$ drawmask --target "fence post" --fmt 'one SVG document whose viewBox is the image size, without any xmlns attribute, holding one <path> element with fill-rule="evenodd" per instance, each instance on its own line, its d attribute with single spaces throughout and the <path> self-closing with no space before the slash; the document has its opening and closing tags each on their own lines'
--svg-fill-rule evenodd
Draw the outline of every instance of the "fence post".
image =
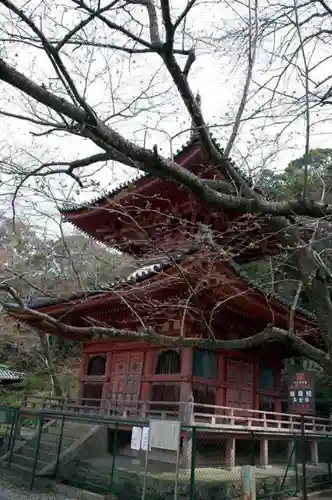
<svg viewBox="0 0 332 500">
<path fill-rule="evenodd" d="M 332 473 L 331 460 L 332 459 L 328 458 L 327 467 L 328 465 L 328 472 L 329 480 L 331 483 L 332 477 Z"/>
<path fill-rule="evenodd" d="M 294 462 L 295 468 L 295 480 L 296 494 L 300 492 L 299 482 L 298 471 L 298 455 L 299 457 L 298 448 L 298 440 L 295 435 L 294 438 L 294 446 L 295 458 Z"/>
<path fill-rule="evenodd" d="M 306 459 L 305 452 L 306 452 L 305 445 L 305 419 L 304 415 L 301 415 L 301 453 L 302 475 L 302 480 L 303 496 L 303 500 L 308 500 L 307 481 Z"/>
<path fill-rule="evenodd" d="M 251 432 L 251 465 L 254 466 L 255 464 L 255 450 L 254 435 L 252 431 Z"/>
<path fill-rule="evenodd" d="M 112 450 L 112 457 L 113 457 L 112 461 L 112 465 L 110 483 L 110 489 L 114 488 L 113 487 L 114 476 L 115 466 L 115 460 L 117 445 L 118 427 L 118 421 L 116 421 L 116 424 L 114 436 L 114 440 Z"/>
<path fill-rule="evenodd" d="M 189 500 L 194 500 L 195 492 L 195 479 L 196 459 L 196 434 L 197 430 L 195 425 L 191 431 L 192 435 L 191 437 L 192 443 L 191 464 L 190 486 L 189 495 Z"/>
<path fill-rule="evenodd" d="M 14 450 L 17 434 L 17 428 L 19 424 L 20 416 L 20 409 L 16 409 L 18 410 L 16 411 L 12 428 L 13 428 L 13 434 L 10 445 L 10 451 L 8 461 L 8 467 L 12 467 L 11 466 L 13 455 Z"/>
<path fill-rule="evenodd" d="M 18 409 L 14 408 L 15 409 L 11 409 L 11 426 L 7 450 L 8 452 L 11 448 L 11 446 L 14 434 L 17 416 Z"/>
<path fill-rule="evenodd" d="M 29 490 L 30 491 L 33 489 L 35 478 L 38 460 L 41 438 L 43 430 L 44 422 L 44 413 L 41 413 L 40 416 L 38 424 L 38 431 L 36 447 L 36 452 L 35 454 L 33 466 L 32 473 Z"/>
<path fill-rule="evenodd" d="M 256 489 L 255 472 L 255 468 L 252 466 L 242 466 L 241 471 L 241 477 L 242 495 L 241 500 L 256 500 Z"/>
<path fill-rule="evenodd" d="M 65 415 L 63 414 L 62 416 L 60 432 L 59 439 L 58 447 L 57 452 L 57 457 L 54 472 L 54 477 L 56 478 L 57 476 L 60 458 L 62 442 L 63 436 L 65 419 Z"/>
</svg>

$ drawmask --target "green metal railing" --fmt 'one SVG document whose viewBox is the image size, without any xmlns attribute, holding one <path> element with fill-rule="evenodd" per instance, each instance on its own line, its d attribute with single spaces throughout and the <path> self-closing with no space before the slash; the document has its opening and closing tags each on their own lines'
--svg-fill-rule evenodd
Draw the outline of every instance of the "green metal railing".
<svg viewBox="0 0 332 500">
<path fill-rule="evenodd" d="M 175 454 L 171 455 L 171 460 L 162 462 L 152 457 L 146 462 L 146 452 L 141 450 L 134 454 L 130 448 L 130 437 L 132 426 L 146 427 L 150 422 L 133 419 L 123 419 L 93 415 L 45 411 L 35 411 L 6 408 L 6 415 L 8 444 L 5 448 L 6 460 L 0 464 L 15 470 L 16 458 L 20 452 L 17 446 L 24 446 L 24 441 L 29 440 L 29 445 L 32 449 L 31 466 L 27 471 L 26 483 L 29 490 L 34 488 L 44 466 L 43 452 L 46 436 L 53 433 L 53 440 L 55 452 L 54 465 L 49 472 L 47 477 L 98 493 L 110 493 L 124 500 L 142 500 L 143 482 L 146 487 L 146 500 L 169 500 L 174 498 L 174 492 L 178 490 L 178 498 L 189 500 L 235 500 L 241 498 L 241 488 L 238 472 L 227 471 L 223 462 L 227 454 L 226 449 L 227 434 L 218 432 L 212 427 L 182 426 L 181 452 L 187 446 L 187 455 L 191 459 L 186 470 L 182 465 L 177 473 Z M 278 500 L 288 495 L 303 493 L 303 488 L 311 490 L 332 485 L 331 459 L 332 455 L 332 440 L 329 435 L 324 438 L 326 472 L 320 478 L 303 477 L 308 461 L 305 455 L 305 436 L 294 436 L 292 452 L 288 455 L 289 438 L 285 443 L 285 448 L 280 455 L 285 458 L 278 478 L 267 471 L 257 475 L 257 500 Z M 69 430 L 75 422 L 88 424 L 92 427 L 99 423 L 108 427 L 109 449 L 104 462 L 93 468 L 90 462 L 80 461 L 80 454 L 71 460 L 70 467 L 61 467 Z M 255 465 L 258 459 L 257 450 L 261 436 L 252 431 L 246 434 L 242 441 L 245 446 L 245 463 Z M 281 442 L 276 435 L 276 444 Z"/>
</svg>

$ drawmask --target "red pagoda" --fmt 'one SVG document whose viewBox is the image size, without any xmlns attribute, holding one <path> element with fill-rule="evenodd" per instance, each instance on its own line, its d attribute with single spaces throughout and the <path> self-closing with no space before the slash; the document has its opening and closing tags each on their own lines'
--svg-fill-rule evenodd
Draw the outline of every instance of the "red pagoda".
<svg viewBox="0 0 332 500">
<path fill-rule="evenodd" d="M 43 298 L 31 300 L 27 305 L 73 326 L 105 325 L 138 331 L 148 326 L 163 334 L 201 338 L 208 335 L 224 339 L 238 339 L 260 332 L 269 324 L 288 329 L 290 320 L 290 305 L 278 296 L 269 295 L 243 275 L 240 265 L 280 252 L 280 246 L 263 219 L 227 210 L 215 210 L 192 196 L 183 186 L 166 179 L 144 175 L 99 199 L 82 207 L 66 207 L 62 213 L 64 219 L 95 239 L 121 251 L 130 253 L 143 262 L 142 268 L 131 275 L 127 280 L 110 283 L 109 287 L 65 298 Z M 284 357 L 291 353 L 290 346 L 283 343 L 272 342 L 250 350 L 206 350 L 189 347 L 173 349 L 151 343 L 115 338 L 89 339 L 82 337 L 77 339 L 84 343 L 80 382 L 82 400 L 89 400 L 91 405 L 98 405 L 105 400 L 110 408 L 117 406 L 132 408 L 136 402 L 145 401 L 161 404 L 192 400 L 199 405 L 219 406 L 264 411 L 281 412 L 280 374 Z M 175 157 L 176 161 L 205 179 L 222 180 L 219 171 L 208 162 L 197 139 L 193 138 Z M 294 320 L 294 329 L 298 335 L 311 339 L 317 334 L 318 328 L 314 318 L 304 310 L 297 310 Z M 35 328 L 47 331 L 47 327 L 26 312 L 8 308 L 9 313 L 17 319 Z M 204 239 L 210 237 L 222 252 L 214 250 Z"/>
</svg>

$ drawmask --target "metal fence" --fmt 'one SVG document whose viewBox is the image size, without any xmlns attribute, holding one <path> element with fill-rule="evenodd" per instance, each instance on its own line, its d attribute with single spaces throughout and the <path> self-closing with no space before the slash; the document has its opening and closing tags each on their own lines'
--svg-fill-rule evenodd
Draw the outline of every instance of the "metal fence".
<svg viewBox="0 0 332 500">
<path fill-rule="evenodd" d="M 5 408 L 0 408 L 1 422 L 5 421 L 6 431 L 0 450 L 0 467 L 13 471 L 18 470 L 20 477 L 25 479 L 29 489 L 33 488 L 38 478 L 47 478 L 98 493 L 111 493 L 122 500 L 185 500 L 222 500 L 241 499 L 241 466 L 248 465 L 255 466 L 257 500 L 282 499 L 302 492 L 304 500 L 310 491 L 326 488 L 332 486 L 332 433 L 317 437 L 313 432 L 284 436 L 276 434 L 265 435 L 251 430 L 239 433 L 234 429 L 223 429 L 212 426 L 187 426 L 179 424 L 179 437 L 177 447 L 167 445 L 172 429 L 160 429 L 159 436 L 160 446 L 150 442 L 152 430 L 152 421 L 134 420 L 78 414 L 47 411 L 43 412 Z"/>
</svg>

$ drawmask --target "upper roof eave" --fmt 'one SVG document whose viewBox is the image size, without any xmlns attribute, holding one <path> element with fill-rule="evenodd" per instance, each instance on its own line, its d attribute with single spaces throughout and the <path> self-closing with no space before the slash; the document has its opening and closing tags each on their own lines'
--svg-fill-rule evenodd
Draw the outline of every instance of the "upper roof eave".
<svg viewBox="0 0 332 500">
<path fill-rule="evenodd" d="M 65 217 L 71 215 L 78 214 L 82 211 L 94 208 L 99 206 L 108 200 L 114 198 L 131 185 L 136 185 L 137 182 L 143 181 L 155 177 L 151 174 L 140 171 L 137 176 L 122 184 L 100 197 L 98 197 L 78 206 L 70 202 L 66 203 L 60 210 L 60 213 Z M 196 136 L 188 141 L 178 150 L 176 152 L 174 156 L 174 160 L 178 159 L 178 158 L 192 147 L 201 143 Z M 223 153 L 223 149 L 215 138 L 212 136 L 213 143 L 222 155 Z M 229 157 L 228 161 L 235 169 L 239 170 L 235 163 Z M 252 185 L 251 181 L 241 172 L 242 177 L 251 185 Z M 259 190 L 255 188 L 256 192 L 260 192 Z"/>
</svg>

